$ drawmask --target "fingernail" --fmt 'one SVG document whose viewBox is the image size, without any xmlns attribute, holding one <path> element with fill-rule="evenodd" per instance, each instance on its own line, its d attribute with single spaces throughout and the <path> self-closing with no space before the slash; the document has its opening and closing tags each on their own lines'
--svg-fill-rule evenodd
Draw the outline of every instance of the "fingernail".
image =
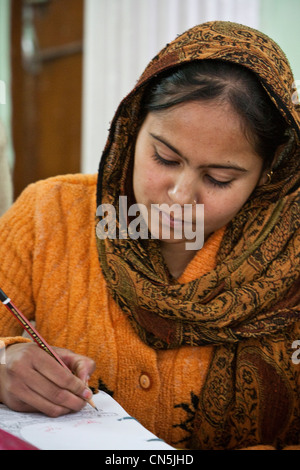
<svg viewBox="0 0 300 470">
<path fill-rule="evenodd" d="M 92 396 L 93 395 L 91 390 L 89 389 L 85 389 L 82 395 L 83 398 L 86 399 L 86 400 L 91 398 Z"/>
</svg>

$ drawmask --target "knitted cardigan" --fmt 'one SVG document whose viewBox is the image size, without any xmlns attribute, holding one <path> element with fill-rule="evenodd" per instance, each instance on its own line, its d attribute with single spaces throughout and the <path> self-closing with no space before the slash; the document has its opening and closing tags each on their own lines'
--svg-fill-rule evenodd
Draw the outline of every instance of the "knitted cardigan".
<svg viewBox="0 0 300 470">
<path fill-rule="evenodd" d="M 191 396 L 198 396 L 206 375 L 213 351 L 213 347 L 183 347 L 174 350 L 156 351 L 143 343 L 133 330 L 127 318 L 108 293 L 98 258 L 95 236 L 96 189 L 97 175 L 68 175 L 53 178 L 30 185 L 11 208 L 0 220 L 0 286 L 30 320 L 35 320 L 37 330 L 52 345 L 66 348 L 94 359 L 97 366 L 90 382 L 90 387 L 107 391 L 132 415 L 151 431 L 174 446 L 179 445 L 185 424 L 194 410 L 188 410 L 186 404 L 191 402 Z M 213 268 L 215 264 L 215 257 L 224 232 L 222 228 L 210 238 L 189 265 L 181 277 L 179 282 L 187 282 Z M 8 344 L 27 340 L 22 336 L 22 328 L 2 304 L 0 310 L 0 339 Z"/>
</svg>

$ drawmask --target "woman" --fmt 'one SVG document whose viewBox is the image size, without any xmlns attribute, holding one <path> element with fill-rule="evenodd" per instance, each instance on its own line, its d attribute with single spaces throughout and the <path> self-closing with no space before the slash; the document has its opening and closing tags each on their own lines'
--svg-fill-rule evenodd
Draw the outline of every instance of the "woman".
<svg viewBox="0 0 300 470">
<path fill-rule="evenodd" d="M 174 446 L 203 449 L 235 449 L 263 445 L 278 448 L 300 444 L 299 366 L 292 361 L 294 342 L 300 338 L 299 285 L 299 113 L 291 99 L 293 78 L 287 60 L 276 44 L 259 32 L 244 26 L 225 22 L 213 22 L 198 26 L 186 32 L 165 48 L 149 65 L 133 91 L 120 105 L 115 116 L 101 162 L 98 177 L 82 175 L 59 177 L 30 186 L 1 221 L 1 257 L 0 284 L 30 318 L 35 318 L 38 330 L 54 346 L 77 376 L 71 377 L 33 345 L 25 344 L 13 319 L 3 311 L 0 332 L 7 347 L 7 364 L 0 374 L 0 400 L 17 411 L 37 409 L 53 416 L 81 408 L 88 393 L 84 385 L 90 374 L 90 385 L 107 391 L 149 429 Z M 123 210 L 124 199 L 128 207 L 137 202 L 150 215 L 152 207 L 164 204 L 181 208 L 180 214 L 161 210 L 159 220 L 170 229 L 170 237 L 164 238 L 160 230 L 153 236 L 153 218 L 145 218 L 148 236 L 131 236 L 132 213 Z M 187 219 L 194 237 L 175 236 L 175 229 L 184 225 Z M 200 229 L 203 235 L 204 248 L 187 249 L 187 243 L 194 242 Z M 115 209 L 116 225 L 103 217 L 110 206 Z M 196 209 L 204 203 L 204 228 L 198 220 Z M 192 209 L 187 218 L 183 210 L 185 205 Z M 96 204 L 98 218 L 94 222 Z"/>
</svg>

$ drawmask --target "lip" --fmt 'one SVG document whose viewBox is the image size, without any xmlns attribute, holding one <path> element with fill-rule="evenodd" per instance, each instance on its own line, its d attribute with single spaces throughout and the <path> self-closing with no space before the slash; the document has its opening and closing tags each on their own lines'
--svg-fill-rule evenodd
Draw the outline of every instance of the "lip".
<svg viewBox="0 0 300 470">
<path fill-rule="evenodd" d="M 168 213 L 154 206 L 155 210 L 160 214 L 162 223 L 172 228 L 177 228 L 185 226 L 185 227 L 189 225 L 189 226 L 193 227 L 195 226 L 195 222 L 193 220 L 191 221 L 181 218 L 175 218 Z"/>
<path fill-rule="evenodd" d="M 163 212 L 162 215 L 162 221 L 167 223 L 171 228 L 180 227 L 184 225 L 184 221 L 181 219 L 175 219 L 171 216 Z"/>
</svg>

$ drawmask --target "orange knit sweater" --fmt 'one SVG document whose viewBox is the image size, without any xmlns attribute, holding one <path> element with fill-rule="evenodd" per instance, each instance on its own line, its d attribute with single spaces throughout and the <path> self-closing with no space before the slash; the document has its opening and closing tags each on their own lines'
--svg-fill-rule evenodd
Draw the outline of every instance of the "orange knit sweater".
<svg viewBox="0 0 300 470">
<path fill-rule="evenodd" d="M 0 220 L 0 286 L 29 319 L 35 320 L 37 329 L 51 345 L 63 347 L 93 358 L 98 366 L 90 381 L 90 387 L 103 388 L 112 392 L 115 399 L 130 413 L 150 430 L 175 446 L 185 434 L 180 426 L 191 417 L 187 408 L 191 406 L 193 396 L 198 396 L 206 375 L 212 352 L 212 347 L 185 347 L 169 351 L 156 351 L 145 345 L 136 335 L 123 312 L 118 308 L 108 292 L 100 267 L 95 241 L 96 175 L 67 175 L 40 182 L 28 187 L 14 205 Z M 216 254 L 223 235 L 222 229 L 211 237 L 188 266 L 179 281 L 187 282 L 213 268 Z M 1 304 L 0 309 L 0 337 L 6 343 L 24 341 L 20 325 Z"/>
</svg>

